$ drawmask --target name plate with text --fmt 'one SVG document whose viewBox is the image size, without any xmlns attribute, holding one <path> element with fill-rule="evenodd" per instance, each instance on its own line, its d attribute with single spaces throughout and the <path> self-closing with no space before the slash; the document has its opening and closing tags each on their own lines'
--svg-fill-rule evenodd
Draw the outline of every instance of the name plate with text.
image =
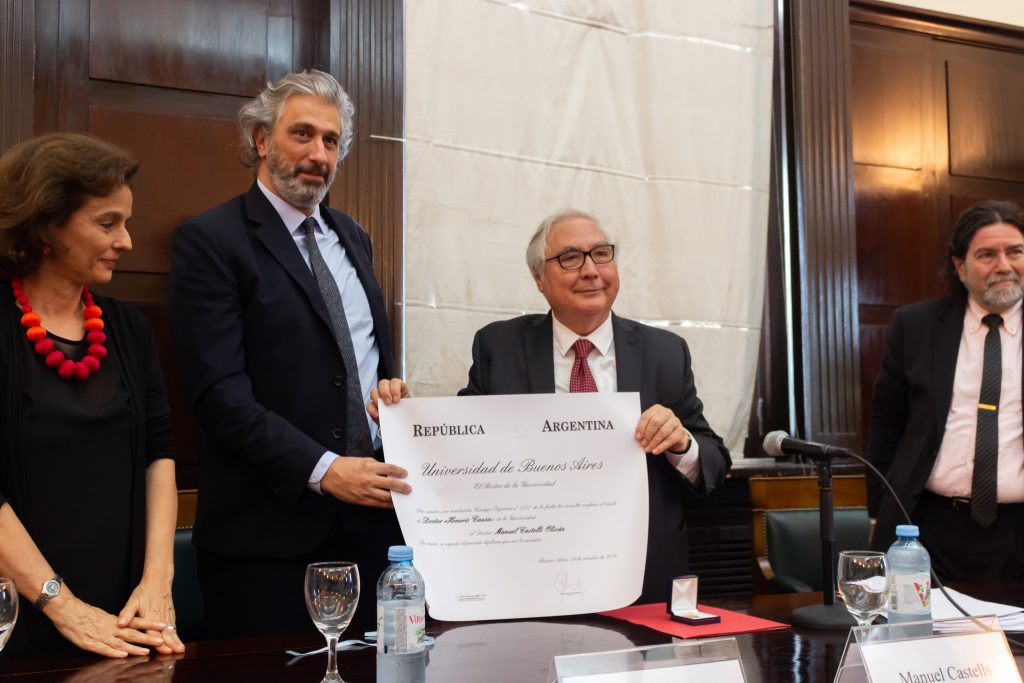
<svg viewBox="0 0 1024 683">
<path fill-rule="evenodd" d="M 746 683 L 736 637 L 698 640 L 651 646 L 643 646 L 625 650 L 566 655 L 555 657 L 548 678 L 549 683 L 708 683 Z"/>
<path fill-rule="evenodd" d="M 719 683 L 745 683 L 742 671 L 738 660 L 712 662 L 645 670 L 563 677 L 562 683 L 705 683 L 710 680 Z"/>
<path fill-rule="evenodd" d="M 861 655 L 871 683 L 944 683 L 948 682 L 993 683 L 1021 682 L 1021 678 L 1002 630 L 993 630 L 985 632 L 961 633 L 915 639 L 861 643 Z"/>
</svg>

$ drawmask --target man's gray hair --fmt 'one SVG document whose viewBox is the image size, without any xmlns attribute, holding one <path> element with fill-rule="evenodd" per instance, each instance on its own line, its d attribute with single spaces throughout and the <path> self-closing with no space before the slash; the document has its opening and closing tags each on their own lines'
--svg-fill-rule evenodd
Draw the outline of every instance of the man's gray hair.
<svg viewBox="0 0 1024 683">
<path fill-rule="evenodd" d="M 545 254 L 549 233 L 556 224 L 566 219 L 581 219 L 590 221 L 601 227 L 596 217 L 584 211 L 572 208 L 566 208 L 555 212 L 544 219 L 529 241 L 526 253 L 527 264 L 534 277 L 541 278 L 545 262 Z"/>
<path fill-rule="evenodd" d="M 241 161 L 247 168 L 257 168 L 260 159 L 255 140 L 255 132 L 261 128 L 269 135 L 276 125 L 287 99 L 294 95 L 307 95 L 315 97 L 337 109 L 341 122 L 338 163 L 346 156 L 353 136 L 354 105 L 348 95 L 334 77 L 327 73 L 313 68 L 299 73 L 292 73 L 273 83 L 268 82 L 266 88 L 257 96 L 242 106 L 238 116 L 241 132 L 242 151 Z"/>
</svg>

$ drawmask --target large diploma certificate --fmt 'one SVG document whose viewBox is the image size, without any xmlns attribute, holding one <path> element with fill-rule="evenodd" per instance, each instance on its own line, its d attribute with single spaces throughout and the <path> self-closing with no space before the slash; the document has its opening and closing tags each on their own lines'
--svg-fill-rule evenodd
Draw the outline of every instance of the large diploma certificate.
<svg viewBox="0 0 1024 683">
<path fill-rule="evenodd" d="M 641 593 L 647 543 L 648 503 L 646 456 L 633 435 L 641 412 L 638 393 L 583 393 L 405 399 L 395 406 L 381 406 L 381 429 L 387 461 L 408 469 L 412 493 L 393 497 L 405 541 L 415 549 L 415 564 L 424 576 L 429 613 L 433 618 L 449 621 L 526 618 L 606 611 L 631 604 Z"/>
</svg>

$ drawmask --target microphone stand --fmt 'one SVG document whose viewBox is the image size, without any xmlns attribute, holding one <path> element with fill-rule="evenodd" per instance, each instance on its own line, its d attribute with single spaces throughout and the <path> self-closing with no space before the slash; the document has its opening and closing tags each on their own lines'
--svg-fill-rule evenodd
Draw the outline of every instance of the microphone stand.
<svg viewBox="0 0 1024 683">
<path fill-rule="evenodd" d="M 836 585 L 836 569 L 833 551 L 835 542 L 832 470 L 832 455 L 828 453 L 814 454 L 800 453 L 816 464 L 818 475 L 819 499 L 819 520 L 821 547 L 821 561 L 823 604 L 803 606 L 794 610 L 792 614 L 793 625 L 826 630 L 848 630 L 857 624 L 843 604 L 837 604 L 835 599 Z"/>
<path fill-rule="evenodd" d="M 914 524 L 912 519 L 892 485 L 876 466 L 858 454 L 842 448 L 828 447 L 823 450 L 810 450 L 784 447 L 780 444 L 778 449 L 789 455 L 801 455 L 814 462 L 818 470 L 819 502 L 819 521 L 822 549 L 823 604 L 806 606 L 795 609 L 792 614 L 793 625 L 826 630 L 847 630 L 856 624 L 844 606 L 835 602 L 836 572 L 832 557 L 832 550 L 835 544 L 831 465 L 832 458 L 839 454 L 862 463 L 888 490 L 903 516 L 906 524 Z M 972 618 L 971 614 L 950 595 L 932 567 L 931 572 L 932 581 L 954 607 L 966 617 Z M 1008 642 L 1024 647 L 1024 643 L 1007 637 Z"/>
</svg>

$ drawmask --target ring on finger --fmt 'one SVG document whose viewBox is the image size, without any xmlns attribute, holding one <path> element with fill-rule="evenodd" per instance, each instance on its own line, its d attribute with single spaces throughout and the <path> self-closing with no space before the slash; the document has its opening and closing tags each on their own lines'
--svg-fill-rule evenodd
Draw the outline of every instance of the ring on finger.
<svg viewBox="0 0 1024 683">
<path fill-rule="evenodd" d="M 166 626 L 166 630 L 171 633 L 176 633 L 176 626 L 173 624 L 167 624 Z"/>
</svg>

